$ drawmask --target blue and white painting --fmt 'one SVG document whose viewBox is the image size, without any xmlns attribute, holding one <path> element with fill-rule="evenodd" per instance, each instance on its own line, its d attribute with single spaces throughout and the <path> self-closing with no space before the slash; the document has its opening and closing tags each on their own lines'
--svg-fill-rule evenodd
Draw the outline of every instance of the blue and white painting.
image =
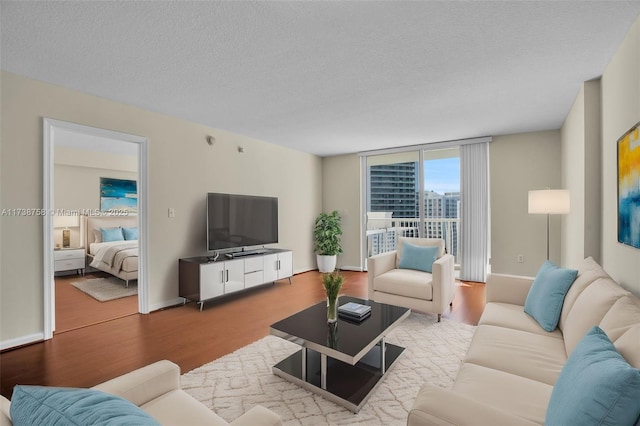
<svg viewBox="0 0 640 426">
<path fill-rule="evenodd" d="M 100 205 L 101 211 L 111 211 L 115 210 L 126 211 L 130 213 L 137 213 L 138 207 L 137 182 L 134 180 L 128 180 L 100 177 Z"/>
</svg>

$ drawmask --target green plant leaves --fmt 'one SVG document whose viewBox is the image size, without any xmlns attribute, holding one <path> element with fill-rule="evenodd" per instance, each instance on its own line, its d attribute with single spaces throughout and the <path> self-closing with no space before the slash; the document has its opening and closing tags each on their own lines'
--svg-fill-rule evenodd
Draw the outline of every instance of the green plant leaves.
<svg viewBox="0 0 640 426">
<path fill-rule="evenodd" d="M 323 213 L 319 214 L 315 221 L 314 234 L 315 242 L 314 249 L 317 254 L 322 255 L 329 255 L 329 256 L 341 254 L 343 252 L 340 241 L 340 236 L 342 235 L 341 218 L 337 210 L 334 210 L 331 214 Z"/>
</svg>

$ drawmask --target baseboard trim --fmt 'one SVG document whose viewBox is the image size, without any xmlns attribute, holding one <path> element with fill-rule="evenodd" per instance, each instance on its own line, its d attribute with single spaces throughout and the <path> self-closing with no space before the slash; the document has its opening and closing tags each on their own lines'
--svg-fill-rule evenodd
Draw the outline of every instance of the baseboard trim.
<svg viewBox="0 0 640 426">
<path fill-rule="evenodd" d="M 154 304 L 150 306 L 150 312 L 151 312 L 183 304 L 185 299 L 181 298 L 177 298 L 171 300 L 162 302 L 157 304 Z"/>
<path fill-rule="evenodd" d="M 0 342 L 0 351 L 3 351 L 34 343 L 41 342 L 39 341 L 44 341 L 44 333 L 38 333 L 24 336 Z"/>
<path fill-rule="evenodd" d="M 352 266 L 342 266 L 337 269 L 348 271 L 364 272 L 362 267 Z"/>
</svg>

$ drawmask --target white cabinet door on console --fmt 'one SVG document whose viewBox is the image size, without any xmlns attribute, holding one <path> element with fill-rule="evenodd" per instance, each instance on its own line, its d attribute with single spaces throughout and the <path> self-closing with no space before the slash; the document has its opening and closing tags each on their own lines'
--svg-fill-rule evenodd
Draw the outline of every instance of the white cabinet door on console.
<svg viewBox="0 0 640 426">
<path fill-rule="evenodd" d="M 200 300 L 205 300 L 224 295 L 224 263 L 208 263 L 200 265 Z"/>
<path fill-rule="evenodd" d="M 286 251 L 278 254 L 278 279 L 281 279 L 291 277 L 293 274 L 293 259 L 291 251 Z"/>
<path fill-rule="evenodd" d="M 264 260 L 264 282 L 272 282 L 278 280 L 278 268 L 277 270 L 278 262 L 278 254 L 271 254 L 263 256 Z"/>
<path fill-rule="evenodd" d="M 289 278 L 293 275 L 293 264 L 292 251 L 282 251 L 277 253 L 266 255 L 264 257 L 264 282 L 270 282 L 275 281 L 280 279 Z"/>
<path fill-rule="evenodd" d="M 244 289 L 244 260 L 240 259 L 241 260 L 224 261 L 225 269 L 225 278 L 224 293 L 227 294 L 242 290 Z"/>
</svg>

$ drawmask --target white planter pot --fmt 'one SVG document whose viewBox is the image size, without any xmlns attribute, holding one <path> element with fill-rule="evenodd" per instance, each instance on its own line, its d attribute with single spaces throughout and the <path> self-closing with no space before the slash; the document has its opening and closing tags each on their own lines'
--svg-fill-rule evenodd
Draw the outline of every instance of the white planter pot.
<svg viewBox="0 0 640 426">
<path fill-rule="evenodd" d="M 337 259 L 336 255 L 331 256 L 323 255 L 317 255 L 317 262 L 319 271 L 323 273 L 329 273 L 334 271 L 336 267 Z"/>
</svg>

